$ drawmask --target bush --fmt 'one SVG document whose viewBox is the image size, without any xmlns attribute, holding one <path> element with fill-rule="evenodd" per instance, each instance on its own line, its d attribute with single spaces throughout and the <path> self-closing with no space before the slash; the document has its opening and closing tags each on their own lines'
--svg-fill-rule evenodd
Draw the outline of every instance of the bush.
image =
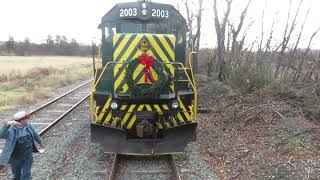
<svg viewBox="0 0 320 180">
<path fill-rule="evenodd" d="M 245 66 L 237 66 L 229 68 L 227 68 L 226 74 L 228 83 L 238 88 L 243 92 L 251 92 L 259 89 L 270 83 L 273 79 L 270 72 L 269 71 L 270 67 L 269 69 L 268 65 L 262 64 L 253 64 L 255 65 Z"/>
</svg>

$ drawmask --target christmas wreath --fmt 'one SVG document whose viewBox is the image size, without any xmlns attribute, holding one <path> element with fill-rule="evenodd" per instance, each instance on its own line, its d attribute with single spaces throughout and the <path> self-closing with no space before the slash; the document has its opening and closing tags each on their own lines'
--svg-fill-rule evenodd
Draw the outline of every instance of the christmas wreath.
<svg viewBox="0 0 320 180">
<path fill-rule="evenodd" d="M 162 63 L 161 63 L 152 56 L 148 56 L 146 53 L 142 53 L 138 58 L 132 60 L 129 64 L 126 69 L 126 74 L 125 78 L 128 85 L 132 93 L 137 96 L 144 96 L 150 94 L 155 95 L 159 95 L 163 88 L 170 84 L 170 78 L 164 70 Z M 133 74 L 139 65 L 140 64 L 145 66 L 144 79 L 144 84 L 137 84 L 133 78 Z M 153 76 L 151 71 L 152 71 L 151 67 L 153 68 L 156 73 L 158 77 L 158 80 L 156 81 Z M 147 82 L 150 77 L 151 84 Z"/>
</svg>

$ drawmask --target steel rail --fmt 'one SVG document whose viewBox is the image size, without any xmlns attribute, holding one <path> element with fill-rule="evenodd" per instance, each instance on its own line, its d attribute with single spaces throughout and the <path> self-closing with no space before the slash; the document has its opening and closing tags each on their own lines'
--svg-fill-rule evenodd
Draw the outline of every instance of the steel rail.
<svg viewBox="0 0 320 180">
<path fill-rule="evenodd" d="M 92 79 L 88 81 L 75 88 L 60 96 L 52 100 L 47 103 L 46 103 L 35 109 L 29 112 L 29 114 L 33 114 L 44 108 L 49 105 L 57 101 L 73 92 L 81 88 L 89 83 L 93 81 L 93 79 Z"/>
<path fill-rule="evenodd" d="M 180 173 L 179 173 L 177 164 L 173 154 L 168 155 L 170 156 L 171 162 L 172 164 L 175 177 L 176 180 L 181 180 L 181 178 Z"/>
<path fill-rule="evenodd" d="M 39 132 L 39 135 L 42 136 L 55 125 L 59 122 L 66 116 L 70 113 L 76 108 L 85 100 L 89 97 L 90 94 L 87 95 L 82 99 L 75 104 L 75 105 L 70 108 L 63 114 L 47 126 Z M 2 167 L 0 167 L 0 173 L 2 173 L 8 170 L 8 167 L 6 166 Z"/>
<path fill-rule="evenodd" d="M 59 117 L 47 126 L 39 132 L 40 137 L 41 136 L 43 135 L 50 129 L 59 122 L 70 113 L 76 108 L 84 101 L 88 98 L 90 94 L 87 95 L 82 99 L 75 104 L 75 105 L 70 108 L 64 113 Z"/>
<path fill-rule="evenodd" d="M 175 158 L 173 154 L 168 154 L 167 156 L 169 157 L 170 163 L 168 163 L 172 165 L 172 172 L 174 176 L 174 179 L 177 180 L 181 180 L 181 178 Z M 116 175 L 117 171 L 117 165 L 119 160 L 119 156 L 121 155 L 115 154 L 114 153 L 114 158 L 112 164 L 111 173 L 109 174 L 109 178 L 107 179 L 111 180 L 115 180 Z"/>
<path fill-rule="evenodd" d="M 115 178 L 116 171 L 119 155 L 117 154 L 113 155 L 115 156 L 113 161 L 112 166 L 111 172 L 109 176 L 109 180 L 114 180 Z"/>
<path fill-rule="evenodd" d="M 39 135 L 42 136 L 50 129 L 59 122 L 66 116 L 82 103 L 84 101 L 88 98 L 90 94 L 87 94 L 87 95 L 70 108 L 64 113 L 47 126 L 39 132 Z M 33 114 L 39 111 L 53 103 L 57 101 L 75 91 L 81 88 L 89 83 L 93 81 L 94 80 L 90 80 L 73 89 L 62 95 L 47 103 L 35 109 L 30 112 L 29 113 L 29 114 Z M 0 167 L 0 173 L 2 173 L 8 170 L 8 166 L 4 166 Z"/>
</svg>

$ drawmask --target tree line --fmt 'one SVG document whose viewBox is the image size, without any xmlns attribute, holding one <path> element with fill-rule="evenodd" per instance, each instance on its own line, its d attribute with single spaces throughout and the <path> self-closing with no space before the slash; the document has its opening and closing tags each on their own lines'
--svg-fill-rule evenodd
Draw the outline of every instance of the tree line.
<svg viewBox="0 0 320 180">
<path fill-rule="evenodd" d="M 257 17 L 261 23 L 257 25 L 261 27 L 261 33 L 252 43 L 247 40 L 248 32 L 252 26 L 257 24 L 254 20 L 247 18 L 247 12 L 249 11 L 252 0 L 243 1 L 244 5 L 236 19 L 238 23 L 236 23 L 229 16 L 234 9 L 233 4 L 236 0 L 223 0 L 221 1 L 213 0 L 213 5 L 207 8 L 213 12 L 213 17 L 209 18 L 214 25 L 216 40 L 215 48 L 209 49 L 200 49 L 199 46 L 201 31 L 201 24 L 205 9 L 203 3 L 209 0 L 176 0 L 177 4 L 177 9 L 184 12 L 187 20 L 189 32 L 188 36 L 189 42 L 187 45 L 189 51 L 198 52 L 194 57 L 194 68 L 196 72 L 203 72 L 203 68 L 207 68 L 208 75 L 216 76 L 218 80 L 222 81 L 226 80 L 246 85 L 246 82 L 262 82 L 268 83 L 271 80 L 277 80 L 289 82 L 304 82 L 309 81 L 318 83 L 320 80 L 320 55 L 319 51 L 312 50 L 311 45 L 314 38 L 320 30 L 320 25 L 314 29 L 313 34 L 306 34 L 304 29 L 310 11 L 310 7 L 303 15 L 300 9 L 305 0 L 294 1 L 288 0 L 285 24 L 277 24 L 278 19 L 274 17 L 271 27 L 266 27 L 265 22 L 265 15 L 266 7 L 261 10 L 261 18 Z M 274 32 L 277 27 L 283 29 L 282 35 L 279 42 Z M 301 47 L 301 43 L 302 39 L 307 39 L 308 43 L 306 47 Z M 243 82 L 238 79 L 242 74 L 245 81 Z M 297 7 L 293 8 L 293 3 L 298 3 Z M 249 78 L 259 78 L 254 80 Z M 269 29 L 268 33 L 264 32 Z"/>
<path fill-rule="evenodd" d="M 24 41 L 15 41 L 13 36 L 9 36 L 8 40 L 4 43 L 2 47 L 0 47 L 0 55 L 17 55 L 21 56 L 40 55 L 51 55 L 74 56 L 90 56 L 92 53 L 92 48 L 88 45 L 84 45 L 80 44 L 73 38 L 69 40 L 66 36 L 62 35 L 56 35 L 54 38 L 52 35 L 48 35 L 46 39 L 46 43 L 36 44 L 38 43 L 32 43 L 28 37 L 25 38 Z"/>
</svg>

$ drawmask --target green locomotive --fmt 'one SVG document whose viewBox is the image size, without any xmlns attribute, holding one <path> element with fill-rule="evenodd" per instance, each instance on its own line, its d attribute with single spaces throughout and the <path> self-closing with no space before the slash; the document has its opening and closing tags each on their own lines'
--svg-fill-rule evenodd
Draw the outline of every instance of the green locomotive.
<svg viewBox="0 0 320 180">
<path fill-rule="evenodd" d="M 196 140 L 196 125 L 197 95 L 192 68 L 185 68 L 186 40 L 187 25 L 182 15 L 171 5 L 145 1 L 122 3 L 116 4 L 108 13 L 104 15 L 98 28 L 102 30 L 101 65 L 95 69 L 95 78 L 90 99 L 92 120 L 91 125 L 91 139 L 93 143 L 98 143 L 103 147 L 105 152 L 124 154 L 140 154 L 144 155 L 182 152 L 188 143 Z M 189 54 L 189 63 L 192 61 Z"/>
</svg>

